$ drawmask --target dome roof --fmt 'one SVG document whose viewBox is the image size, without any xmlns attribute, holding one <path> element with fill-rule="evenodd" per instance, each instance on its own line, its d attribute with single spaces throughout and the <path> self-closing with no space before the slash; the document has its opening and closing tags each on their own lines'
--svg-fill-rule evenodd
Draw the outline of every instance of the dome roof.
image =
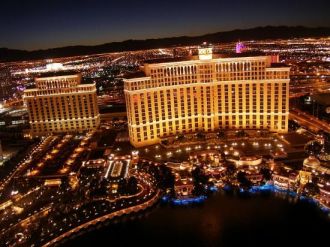
<svg viewBox="0 0 330 247">
<path fill-rule="evenodd" d="M 303 165 L 305 167 L 314 169 L 312 168 L 316 168 L 320 166 L 320 161 L 314 156 L 310 156 L 304 160 Z"/>
</svg>

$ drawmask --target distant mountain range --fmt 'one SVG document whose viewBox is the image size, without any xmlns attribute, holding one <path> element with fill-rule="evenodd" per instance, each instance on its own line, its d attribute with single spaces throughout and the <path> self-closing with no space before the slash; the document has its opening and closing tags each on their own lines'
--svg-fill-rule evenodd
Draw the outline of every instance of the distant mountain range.
<svg viewBox="0 0 330 247">
<path fill-rule="evenodd" d="M 238 29 L 232 31 L 220 32 L 198 36 L 185 36 L 166 38 L 139 40 L 128 40 L 120 42 L 115 42 L 92 46 L 71 46 L 41 50 L 28 51 L 4 48 L 0 48 L 0 62 L 39 59 L 43 59 L 69 56 L 95 54 L 100 53 L 128 51 L 139 50 L 144 49 L 163 48 L 184 45 L 195 45 L 200 44 L 205 41 L 212 43 L 236 41 L 237 40 L 255 40 L 284 38 L 316 37 L 323 37 L 330 36 L 330 27 L 309 28 L 300 26 L 293 27 L 281 26 L 276 27 L 272 26 L 268 26 L 242 30 Z"/>
</svg>

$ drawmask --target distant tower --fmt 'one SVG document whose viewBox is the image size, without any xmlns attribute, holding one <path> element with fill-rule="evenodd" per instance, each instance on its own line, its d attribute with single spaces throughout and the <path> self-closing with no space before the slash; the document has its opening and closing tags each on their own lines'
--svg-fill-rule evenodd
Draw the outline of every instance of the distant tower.
<svg viewBox="0 0 330 247">
<path fill-rule="evenodd" d="M 188 56 L 193 56 L 193 51 L 190 47 L 188 54 Z"/>
<path fill-rule="evenodd" d="M 239 41 L 239 42 L 236 43 L 236 48 L 235 49 L 236 53 L 242 53 L 244 51 L 245 47 L 243 43 Z"/>
<path fill-rule="evenodd" d="M 178 55 L 177 49 L 175 47 L 173 50 L 173 57 L 177 57 Z"/>
</svg>

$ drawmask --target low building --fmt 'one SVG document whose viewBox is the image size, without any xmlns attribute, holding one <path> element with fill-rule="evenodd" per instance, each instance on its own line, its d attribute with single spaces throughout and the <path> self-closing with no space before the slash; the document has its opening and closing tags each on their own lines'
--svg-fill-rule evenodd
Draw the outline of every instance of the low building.
<svg viewBox="0 0 330 247">
<path fill-rule="evenodd" d="M 105 171 L 104 177 L 110 184 L 110 193 L 114 194 L 118 193 L 119 185 L 120 187 L 120 182 L 125 179 L 129 176 L 129 171 L 131 160 L 124 156 L 122 158 L 121 156 L 117 157 L 110 156 L 109 164 L 106 170 Z"/>
<path fill-rule="evenodd" d="M 324 204 L 325 206 L 330 207 L 330 185 L 329 185 L 326 184 L 321 187 L 319 185 L 320 193 L 320 202 Z"/>
<path fill-rule="evenodd" d="M 187 197 L 191 196 L 194 188 L 194 185 L 192 175 L 193 166 L 191 162 L 184 162 L 178 163 L 172 162 L 168 162 L 167 161 L 166 166 L 170 168 L 175 177 L 174 186 L 174 190 L 176 197 L 180 198 Z"/>
<path fill-rule="evenodd" d="M 107 160 L 103 159 L 98 159 L 94 160 L 87 160 L 89 161 L 83 163 L 79 170 L 79 174 L 78 177 L 80 181 L 80 183 L 84 184 L 88 183 L 91 179 L 91 178 L 95 178 L 99 180 L 101 180 L 108 166 L 108 164 Z"/>
<path fill-rule="evenodd" d="M 262 162 L 262 157 L 260 156 L 241 156 L 239 160 L 237 161 L 236 166 L 254 166 L 252 167 L 259 166 Z"/>
<path fill-rule="evenodd" d="M 196 151 L 191 152 L 190 157 L 189 155 L 189 160 L 194 160 L 198 162 L 199 163 L 205 163 L 209 164 L 209 167 L 216 168 L 222 165 L 223 163 L 223 159 L 222 154 L 217 150 L 210 149 L 206 150 Z"/>
<path fill-rule="evenodd" d="M 191 178 L 182 178 L 180 179 L 175 181 L 174 187 L 175 193 L 177 198 L 187 197 L 191 196 L 194 188 L 193 180 L 192 182 Z"/>
<path fill-rule="evenodd" d="M 254 184 L 260 184 L 263 180 L 263 175 L 257 172 L 253 172 L 255 173 L 248 173 L 246 174 L 246 178 Z"/>
<path fill-rule="evenodd" d="M 274 186 L 279 189 L 284 190 L 295 190 L 297 186 L 298 181 L 298 175 L 296 172 L 292 172 L 284 171 L 280 173 L 274 173 L 272 176 Z"/>
<path fill-rule="evenodd" d="M 262 164 L 263 162 L 262 156 L 253 155 L 249 155 L 239 156 L 239 153 L 237 153 L 237 155 L 232 156 L 226 159 L 229 161 L 233 162 L 238 169 L 245 170 L 258 170 Z"/>
<path fill-rule="evenodd" d="M 320 174 L 326 174 L 330 175 L 330 166 L 329 162 L 320 162 L 320 160 L 314 156 L 310 156 L 304 160 L 303 165 L 303 170 L 309 171 L 315 174 L 315 175 Z"/>
<path fill-rule="evenodd" d="M 174 188 L 176 196 L 176 197 L 180 198 L 187 197 L 191 196 L 194 188 L 193 178 L 192 180 L 191 172 L 187 170 L 181 170 L 175 172 L 175 179 Z"/>
</svg>

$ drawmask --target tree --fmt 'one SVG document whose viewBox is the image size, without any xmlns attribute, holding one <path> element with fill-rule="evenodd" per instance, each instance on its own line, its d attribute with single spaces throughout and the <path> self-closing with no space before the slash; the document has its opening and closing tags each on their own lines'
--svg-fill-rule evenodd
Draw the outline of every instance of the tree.
<svg viewBox="0 0 330 247">
<path fill-rule="evenodd" d="M 185 134 L 182 133 L 178 134 L 176 139 L 179 141 L 185 140 L 184 139 L 184 135 Z"/>
<path fill-rule="evenodd" d="M 209 184 L 208 179 L 209 181 L 209 177 L 204 173 L 202 169 L 198 166 L 192 172 L 192 176 L 194 184 L 193 194 L 196 196 L 205 195 L 207 191 L 207 189 L 206 189 Z"/>
<path fill-rule="evenodd" d="M 107 194 L 108 192 L 108 183 L 107 179 L 103 178 L 100 183 L 100 193 L 103 194 Z"/>
<path fill-rule="evenodd" d="M 126 179 L 121 179 L 118 184 L 118 190 L 117 190 L 119 194 L 126 194 L 127 192 L 127 183 Z"/>
<path fill-rule="evenodd" d="M 173 189 L 174 187 L 175 178 L 170 169 L 166 165 L 162 164 L 161 164 L 158 169 L 158 175 L 159 183 L 162 188 L 168 189 Z"/>
<path fill-rule="evenodd" d="M 237 170 L 236 166 L 234 164 L 230 163 L 226 163 L 226 176 L 231 177 L 233 177 Z"/>
<path fill-rule="evenodd" d="M 129 194 L 136 194 L 138 190 L 138 183 L 137 179 L 133 176 L 129 178 L 127 184 L 127 190 Z"/>
<path fill-rule="evenodd" d="M 199 166 L 197 167 L 192 171 L 192 175 L 194 182 L 195 185 L 200 184 L 206 185 L 208 181 L 208 176 L 206 175 L 205 174 L 202 169 Z"/>
<path fill-rule="evenodd" d="M 226 132 L 223 130 L 219 130 L 218 134 L 217 135 L 218 138 L 221 139 L 226 139 Z"/>
<path fill-rule="evenodd" d="M 264 180 L 268 181 L 271 180 L 272 176 L 272 173 L 270 169 L 266 168 L 261 168 L 260 171 L 261 175 L 262 173 L 263 179 Z"/>
<path fill-rule="evenodd" d="M 248 135 L 244 130 L 240 130 L 236 132 L 236 137 L 247 137 Z"/>
<path fill-rule="evenodd" d="M 320 192 L 318 187 L 317 184 L 311 183 L 307 183 L 304 187 L 303 192 L 307 195 L 312 197 L 313 196 L 317 194 L 319 194 L 319 192 Z"/>
<path fill-rule="evenodd" d="M 261 130 L 259 134 L 261 138 L 262 137 L 265 138 L 263 137 L 268 137 L 269 133 L 269 132 L 265 130 Z"/>
<path fill-rule="evenodd" d="M 162 141 L 161 139 L 161 144 L 165 145 L 165 146 L 169 144 L 168 140 L 167 139 L 163 139 Z"/>
<path fill-rule="evenodd" d="M 242 171 L 241 171 L 237 173 L 237 179 L 240 184 L 241 187 L 246 190 L 250 189 L 252 185 L 252 182 L 246 177 L 246 173 Z"/>
<path fill-rule="evenodd" d="M 316 156 L 319 155 L 323 147 L 322 148 L 322 144 L 315 140 L 308 142 L 305 146 L 305 150 L 307 154 Z"/>
<path fill-rule="evenodd" d="M 290 130 L 295 131 L 301 127 L 297 122 L 293 120 L 289 120 L 288 122 L 288 126 Z"/>
<path fill-rule="evenodd" d="M 198 132 L 196 135 L 197 138 L 203 140 L 205 139 L 205 134 L 201 132 Z"/>
<path fill-rule="evenodd" d="M 204 195 L 206 194 L 206 190 L 204 185 L 202 184 L 195 184 L 194 187 L 193 192 L 192 190 L 193 195 L 198 196 Z"/>
</svg>

